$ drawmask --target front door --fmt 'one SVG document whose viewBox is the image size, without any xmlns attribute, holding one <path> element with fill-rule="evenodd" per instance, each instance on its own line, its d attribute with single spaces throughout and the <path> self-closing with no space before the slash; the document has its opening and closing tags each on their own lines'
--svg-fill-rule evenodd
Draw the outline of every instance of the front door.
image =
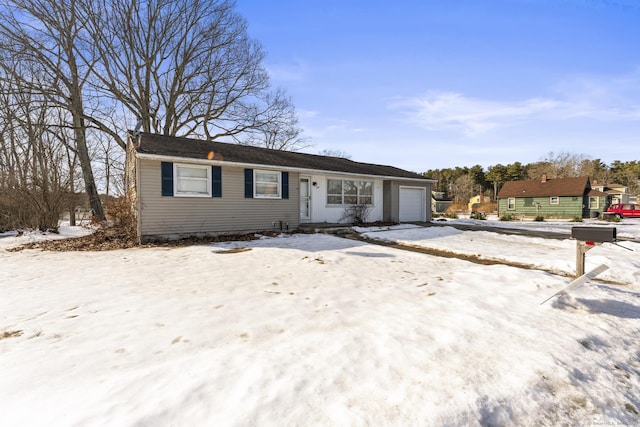
<svg viewBox="0 0 640 427">
<path fill-rule="evenodd" d="M 310 182 L 310 177 L 300 177 L 300 222 L 310 222 L 311 218 L 311 211 Z"/>
</svg>

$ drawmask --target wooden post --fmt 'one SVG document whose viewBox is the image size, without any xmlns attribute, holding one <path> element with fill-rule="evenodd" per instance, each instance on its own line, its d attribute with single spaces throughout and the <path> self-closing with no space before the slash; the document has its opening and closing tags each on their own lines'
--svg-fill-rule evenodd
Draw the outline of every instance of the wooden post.
<svg viewBox="0 0 640 427">
<path fill-rule="evenodd" d="M 576 242 L 576 277 L 582 276 L 585 272 L 585 253 L 596 245 L 594 242 L 585 242 L 578 240 Z"/>
<path fill-rule="evenodd" d="M 584 244 L 582 241 L 576 241 L 576 272 L 575 276 L 578 277 L 582 276 L 584 274 L 585 260 L 585 251 L 583 250 Z"/>
</svg>

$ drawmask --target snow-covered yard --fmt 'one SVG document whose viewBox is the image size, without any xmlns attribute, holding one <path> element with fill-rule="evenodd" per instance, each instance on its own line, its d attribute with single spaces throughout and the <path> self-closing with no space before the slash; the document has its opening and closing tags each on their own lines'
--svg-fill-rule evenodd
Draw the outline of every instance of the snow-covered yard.
<svg viewBox="0 0 640 427">
<path fill-rule="evenodd" d="M 104 252 L 5 251 L 12 246 L 43 237 L 35 234 L 0 237 L 0 426 L 71 426 L 104 425 L 177 426 L 476 425 L 639 425 L 640 417 L 640 243 L 625 242 L 630 251 L 606 243 L 587 253 L 587 270 L 603 263 L 611 268 L 600 276 L 607 282 L 593 281 L 545 304 L 539 304 L 569 283 L 569 278 L 547 272 L 571 273 L 575 267 L 575 242 L 502 235 L 486 232 L 400 226 L 394 228 L 359 230 L 370 237 L 526 264 L 532 268 L 477 264 L 453 258 L 443 258 L 319 234 L 282 236 L 257 240 L 175 248 L 142 248 Z M 640 226 L 624 232 L 640 237 Z M 83 230 L 63 228 L 63 232 L 74 234 Z"/>
</svg>

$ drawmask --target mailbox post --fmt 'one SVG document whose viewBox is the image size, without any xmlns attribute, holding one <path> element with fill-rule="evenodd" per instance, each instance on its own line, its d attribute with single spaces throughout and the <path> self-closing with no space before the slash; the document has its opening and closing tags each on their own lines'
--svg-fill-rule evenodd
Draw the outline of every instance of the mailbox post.
<svg viewBox="0 0 640 427">
<path fill-rule="evenodd" d="M 587 251 L 593 248 L 596 244 L 600 244 L 606 242 L 616 242 L 616 227 L 572 227 L 571 237 L 577 240 L 576 247 L 576 277 L 579 277 L 583 275 L 585 271 L 585 255 Z"/>
</svg>

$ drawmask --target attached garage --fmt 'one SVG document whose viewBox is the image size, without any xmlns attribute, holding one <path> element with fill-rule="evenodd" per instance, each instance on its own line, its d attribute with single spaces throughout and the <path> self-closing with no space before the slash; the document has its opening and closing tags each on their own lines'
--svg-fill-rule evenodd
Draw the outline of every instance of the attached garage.
<svg viewBox="0 0 640 427">
<path fill-rule="evenodd" d="M 415 187 L 401 186 L 399 190 L 399 218 L 400 222 L 422 222 L 427 220 L 427 199 L 426 188 L 422 187 Z"/>
<path fill-rule="evenodd" d="M 431 217 L 431 188 L 435 181 L 420 174 L 391 166 L 362 163 L 343 158 L 269 149 L 244 145 L 134 132 L 129 135 L 127 148 L 126 173 L 128 188 L 132 195 L 136 215 L 138 237 L 142 242 L 187 237 L 226 234 L 253 233 L 276 228 L 294 230 L 302 223 L 348 223 L 357 219 L 349 216 L 353 206 L 366 208 L 366 221 L 392 223 L 429 221 Z"/>
</svg>

